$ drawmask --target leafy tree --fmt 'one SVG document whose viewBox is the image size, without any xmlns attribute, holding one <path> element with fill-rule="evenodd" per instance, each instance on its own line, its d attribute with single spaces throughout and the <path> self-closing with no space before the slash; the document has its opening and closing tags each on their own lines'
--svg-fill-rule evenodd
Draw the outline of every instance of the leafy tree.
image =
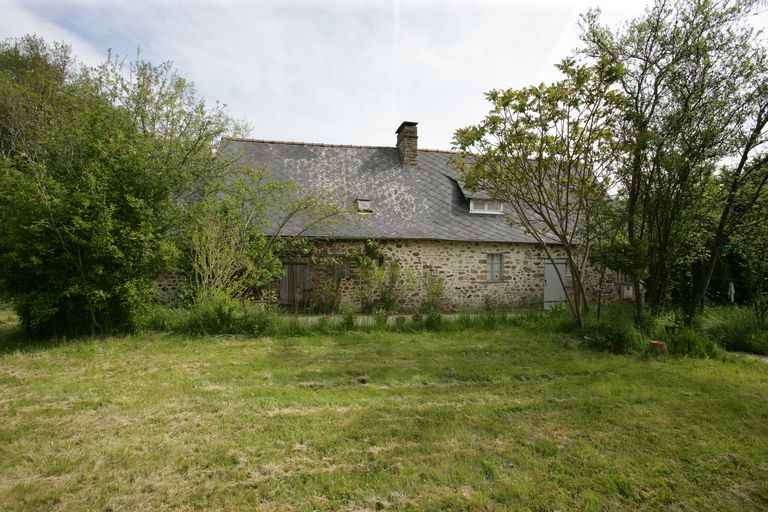
<svg viewBox="0 0 768 512">
<path fill-rule="evenodd" d="M 598 224 L 591 217 L 608 198 L 616 116 L 623 99 L 610 88 L 621 75 L 621 69 L 608 60 L 601 61 L 594 66 L 583 66 L 568 58 L 557 67 L 566 76 L 559 82 L 516 90 L 492 91 L 485 95 L 492 105 L 490 112 L 480 124 L 456 131 L 453 144 L 460 151 L 457 160 L 461 178 L 469 188 L 483 190 L 511 207 L 514 212 L 506 217 L 510 223 L 521 226 L 536 239 L 551 261 L 558 257 L 558 247 L 567 258 L 571 277 L 571 287 L 565 285 L 565 276 L 558 274 L 566 293 L 566 299 L 578 323 L 582 322 L 582 310 L 586 300 L 583 275 Z"/>
<path fill-rule="evenodd" d="M 758 200 L 742 220 L 739 227 L 731 238 L 732 244 L 743 257 L 746 267 L 749 289 L 747 291 L 758 322 L 764 327 L 768 322 L 768 225 L 765 221 L 768 215 L 768 193 L 764 192 Z"/>
<path fill-rule="evenodd" d="M 626 232 L 632 255 L 636 321 L 642 314 L 643 284 L 652 310 L 658 311 L 664 306 L 673 276 L 682 259 L 694 256 L 708 260 L 705 272 L 698 277 L 687 314 L 691 322 L 704 296 L 723 241 L 734 227 L 734 206 L 743 195 L 750 171 L 760 167 L 752 156 L 756 148 L 752 134 L 761 139 L 762 104 L 765 92 L 763 51 L 753 43 L 753 33 L 743 21 L 758 5 L 757 1 L 705 0 L 658 1 L 642 16 L 614 32 L 600 25 L 596 11 L 584 17 L 584 52 L 599 61 L 611 59 L 622 64 L 625 69 L 617 85 L 627 99 L 626 115 L 619 131 L 622 147 L 617 174 L 626 206 Z M 714 172 L 720 162 L 735 155 L 740 163 L 729 171 Z M 709 194 L 716 179 L 728 192 L 717 198 Z"/>
<path fill-rule="evenodd" d="M 208 109 L 189 84 L 172 72 L 168 64 L 157 67 L 139 60 L 126 72 L 113 57 L 97 69 L 79 68 L 65 45 L 49 45 L 37 38 L 29 36 L 0 44 L 0 202 L 0 270 L 24 327 L 33 335 L 99 334 L 129 327 L 135 307 L 150 297 L 154 278 L 165 269 L 176 255 L 174 237 L 179 235 L 178 220 L 201 183 L 214 177 L 226 163 L 215 160 L 215 149 L 222 135 L 238 127 L 219 107 Z"/>
</svg>

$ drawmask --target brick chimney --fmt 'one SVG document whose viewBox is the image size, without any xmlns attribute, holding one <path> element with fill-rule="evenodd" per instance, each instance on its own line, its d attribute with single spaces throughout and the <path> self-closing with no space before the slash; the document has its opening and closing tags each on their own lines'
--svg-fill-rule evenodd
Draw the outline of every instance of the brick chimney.
<svg viewBox="0 0 768 512">
<path fill-rule="evenodd" d="M 403 164 L 407 166 L 417 166 L 417 141 L 418 137 L 417 132 L 417 123 L 415 122 L 404 121 L 399 127 L 396 132 L 397 136 L 397 147 Z"/>
</svg>

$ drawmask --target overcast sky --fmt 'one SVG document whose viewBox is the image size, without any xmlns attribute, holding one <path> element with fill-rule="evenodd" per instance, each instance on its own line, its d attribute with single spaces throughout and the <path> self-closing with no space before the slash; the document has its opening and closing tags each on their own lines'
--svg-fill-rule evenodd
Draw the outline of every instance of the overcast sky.
<svg viewBox="0 0 768 512">
<path fill-rule="evenodd" d="M 578 16 L 593 6 L 601 7 L 604 21 L 612 26 L 642 13 L 644 2 L 623 0 L 433 0 L 391 0 L 201 1 L 0 0 L 0 39 L 31 33 L 70 44 L 76 56 L 87 64 L 98 64 L 110 48 L 117 54 L 133 56 L 140 46 L 143 57 L 154 62 L 172 60 L 182 75 L 193 81 L 206 100 L 226 103 L 232 116 L 247 121 L 252 138 L 347 144 L 394 146 L 395 130 L 402 120 L 419 122 L 419 147 L 449 149 L 454 129 L 480 121 L 488 109 L 482 93 L 493 88 L 517 87 L 558 79 L 554 66 L 578 43 Z"/>
</svg>

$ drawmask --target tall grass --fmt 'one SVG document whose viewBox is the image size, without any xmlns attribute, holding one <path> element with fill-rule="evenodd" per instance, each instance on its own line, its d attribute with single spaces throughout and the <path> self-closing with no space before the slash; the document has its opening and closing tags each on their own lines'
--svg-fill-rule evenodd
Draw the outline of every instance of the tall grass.
<svg viewBox="0 0 768 512">
<path fill-rule="evenodd" d="M 762 354 L 768 354 L 768 330 L 759 323 L 754 311 L 750 308 L 745 308 L 733 307 L 723 307 L 709 308 L 700 316 L 701 331 L 727 350 L 748 352 Z"/>
<path fill-rule="evenodd" d="M 701 333 L 695 329 L 689 328 L 683 328 L 675 332 L 667 334 L 665 337 L 669 352 L 675 355 L 695 357 L 716 357 L 722 352 L 722 348 L 714 341 Z"/>
<path fill-rule="evenodd" d="M 344 310 L 341 315 L 314 317 L 300 317 L 281 314 L 278 310 L 260 309 L 251 304 L 233 300 L 225 296 L 216 296 L 195 303 L 188 309 L 155 305 L 147 309 L 138 323 L 140 330 L 169 332 L 192 335 L 227 334 L 248 334 L 256 336 L 293 336 L 313 334 L 327 334 L 350 331 L 392 330 L 400 332 L 457 332 L 473 330 L 493 330 L 509 327 L 518 327 L 534 332 L 561 333 L 579 338 L 587 348 L 618 353 L 648 353 L 649 341 L 653 339 L 666 341 L 670 353 L 681 356 L 710 357 L 720 354 L 719 346 L 725 349 L 768 354 L 768 332 L 760 326 L 751 310 L 742 308 L 710 308 L 701 318 L 697 329 L 682 329 L 669 333 L 664 327 L 672 321 L 668 318 L 647 316 L 639 327 L 634 324 L 632 306 L 622 303 L 607 304 L 598 319 L 594 311 L 585 314 L 583 325 L 578 327 L 569 311 L 563 307 L 549 310 L 523 310 L 512 314 L 490 308 L 478 314 L 443 315 L 435 310 L 414 319 L 395 321 L 382 311 L 375 314 L 366 322 L 359 322 L 356 313 L 350 309 Z"/>
<path fill-rule="evenodd" d="M 193 302 L 189 308 L 173 307 L 161 305 L 149 305 L 135 322 L 140 331 L 160 331 L 194 335 L 223 334 L 252 334 L 257 335 L 266 333 L 273 318 L 268 312 L 258 310 L 254 304 L 233 299 L 224 294 L 211 294 Z"/>
</svg>

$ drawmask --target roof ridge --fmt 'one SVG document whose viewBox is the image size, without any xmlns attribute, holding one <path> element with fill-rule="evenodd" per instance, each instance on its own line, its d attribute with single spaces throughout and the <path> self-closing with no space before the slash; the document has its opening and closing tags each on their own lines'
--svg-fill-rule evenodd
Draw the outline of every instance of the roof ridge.
<svg viewBox="0 0 768 512">
<path fill-rule="evenodd" d="M 315 146 L 318 147 L 338 147 L 362 149 L 396 149 L 395 147 L 389 146 L 356 145 L 346 144 L 333 144 L 296 141 L 285 141 L 262 139 L 239 137 L 222 137 L 226 140 L 229 140 L 243 142 L 250 142 L 289 145 Z"/>
<path fill-rule="evenodd" d="M 458 152 L 453 150 L 438 149 L 426 148 L 418 148 L 418 151 L 428 152 L 443 153 L 454 154 L 458 154 Z"/>
<path fill-rule="evenodd" d="M 354 145 L 352 144 L 336 144 L 296 141 L 287 141 L 241 137 L 227 136 L 222 139 L 241 142 L 249 142 L 275 144 L 288 145 L 295 145 L 319 147 L 337 147 L 344 148 L 367 149 L 396 149 L 395 146 Z M 418 151 L 455 154 L 457 151 L 426 148 L 418 148 Z"/>
</svg>

